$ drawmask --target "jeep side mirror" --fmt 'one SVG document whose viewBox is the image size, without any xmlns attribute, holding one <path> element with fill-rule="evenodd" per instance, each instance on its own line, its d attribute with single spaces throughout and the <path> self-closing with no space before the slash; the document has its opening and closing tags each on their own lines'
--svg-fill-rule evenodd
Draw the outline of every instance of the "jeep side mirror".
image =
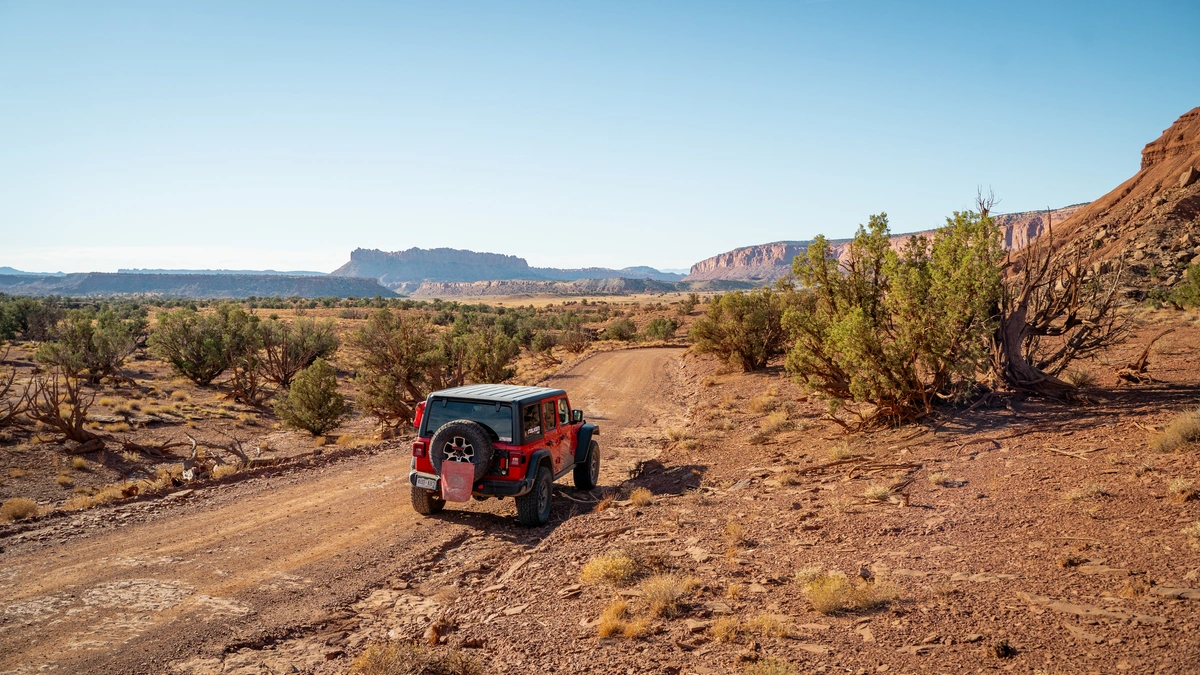
<svg viewBox="0 0 1200 675">
<path fill-rule="evenodd" d="M 579 423 L 583 421 L 583 411 L 579 409 L 573 409 L 572 412 L 572 423 Z"/>
</svg>

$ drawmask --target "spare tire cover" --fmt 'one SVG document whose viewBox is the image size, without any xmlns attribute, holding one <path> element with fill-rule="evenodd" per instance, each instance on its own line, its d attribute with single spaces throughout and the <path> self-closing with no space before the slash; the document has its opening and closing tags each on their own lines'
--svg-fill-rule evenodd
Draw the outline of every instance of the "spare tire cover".
<svg viewBox="0 0 1200 675">
<path fill-rule="evenodd" d="M 430 454 L 434 469 L 440 474 L 443 461 L 467 462 L 475 465 L 475 480 L 480 480 L 488 471 L 492 461 L 494 448 L 489 434 L 480 424 L 467 420 L 453 420 L 443 425 L 432 435 Z"/>
</svg>

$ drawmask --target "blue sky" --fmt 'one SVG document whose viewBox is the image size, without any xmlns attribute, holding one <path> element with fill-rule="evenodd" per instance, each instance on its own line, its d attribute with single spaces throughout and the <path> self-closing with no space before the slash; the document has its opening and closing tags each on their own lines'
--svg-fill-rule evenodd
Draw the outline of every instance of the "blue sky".
<svg viewBox="0 0 1200 675">
<path fill-rule="evenodd" d="M 90 2 L 0 2 L 0 264 L 41 271 L 112 271 L 120 267 L 210 267 L 332 270 L 354 249 L 446 246 L 521 255 L 537 266 L 681 267 L 737 246 L 825 234 L 844 237 L 872 213 L 888 211 L 895 232 L 936 227 L 951 210 L 969 207 L 978 185 L 994 189 L 1005 212 L 1057 206 L 1096 199 L 1138 170 L 1141 147 L 1200 101 L 1200 72 L 1195 68 L 1200 2 L 1135 2 L 625 2 Z"/>
</svg>

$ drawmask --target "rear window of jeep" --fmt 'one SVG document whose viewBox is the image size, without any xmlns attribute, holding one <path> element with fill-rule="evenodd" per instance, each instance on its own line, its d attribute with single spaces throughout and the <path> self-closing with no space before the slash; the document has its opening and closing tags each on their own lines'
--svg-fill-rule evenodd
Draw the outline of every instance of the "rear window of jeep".
<svg viewBox="0 0 1200 675">
<path fill-rule="evenodd" d="M 493 440 L 508 443 L 513 442 L 513 422 L 512 409 L 509 404 L 486 403 L 443 399 L 433 401 L 427 407 L 424 414 L 426 435 L 432 435 L 439 428 L 448 422 L 461 419 L 477 422 L 492 432 Z"/>
</svg>

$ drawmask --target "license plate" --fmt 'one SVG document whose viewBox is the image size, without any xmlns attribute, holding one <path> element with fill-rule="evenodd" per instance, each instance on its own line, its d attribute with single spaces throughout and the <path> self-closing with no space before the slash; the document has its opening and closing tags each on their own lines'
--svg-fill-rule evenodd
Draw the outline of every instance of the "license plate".
<svg viewBox="0 0 1200 675">
<path fill-rule="evenodd" d="M 437 488 L 438 482 L 435 478 L 417 477 L 416 482 L 416 486 L 419 488 L 428 489 L 432 490 Z"/>
</svg>

